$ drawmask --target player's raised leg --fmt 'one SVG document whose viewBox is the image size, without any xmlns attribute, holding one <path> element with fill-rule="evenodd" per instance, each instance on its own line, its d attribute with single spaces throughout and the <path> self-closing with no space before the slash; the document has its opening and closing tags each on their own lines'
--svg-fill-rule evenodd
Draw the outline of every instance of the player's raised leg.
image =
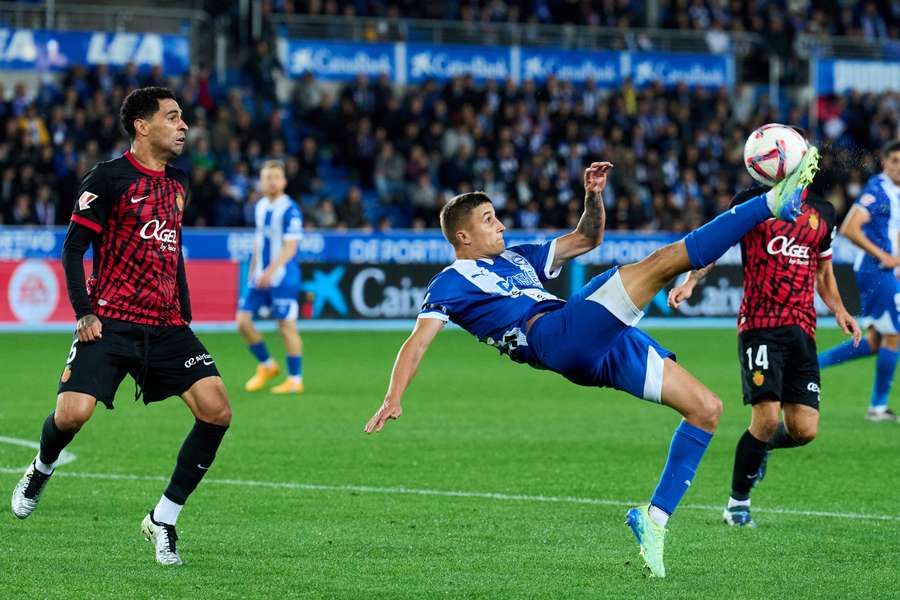
<svg viewBox="0 0 900 600">
<path fill-rule="evenodd" d="M 181 396 L 195 417 L 195 424 L 184 441 L 177 457 L 175 468 L 168 485 L 156 506 L 144 519 L 141 526 L 142 534 L 154 544 L 157 562 L 166 565 L 178 565 L 182 564 L 176 545 L 177 538 L 175 526 L 183 506 L 213 463 L 218 449 L 231 421 L 231 410 L 221 377 L 206 377 L 196 382 Z"/>
<path fill-rule="evenodd" d="M 666 527 L 669 518 L 674 512 L 694 478 L 696 471 L 717 427 L 722 410 L 721 400 L 688 372 L 668 357 L 663 363 L 661 401 L 679 412 L 684 418 L 672 437 L 668 455 L 661 477 L 648 505 L 631 509 L 627 514 L 627 522 L 637 538 L 641 548 L 641 554 L 654 576 L 665 577 L 665 568 L 663 558 Z"/>
<path fill-rule="evenodd" d="M 296 308 L 293 312 L 286 317 L 277 321 L 279 331 L 284 342 L 286 352 L 287 378 L 280 384 L 272 388 L 272 393 L 279 394 L 291 394 L 303 392 L 302 367 L 302 341 L 297 329 Z M 298 303 L 294 299 L 294 306 Z"/>
<path fill-rule="evenodd" d="M 39 452 L 14 489 L 11 501 L 12 512 L 17 518 L 25 519 L 34 511 L 47 482 L 54 471 L 61 452 L 74 438 L 83 425 L 92 417 L 96 404 L 96 399 L 88 394 L 73 392 L 63 392 L 58 395 L 56 408 L 45 420 L 42 428 Z"/>
<path fill-rule="evenodd" d="M 278 374 L 279 370 L 278 364 L 274 361 L 269 353 L 264 340 L 253 322 L 253 316 L 254 310 L 247 308 L 248 303 L 252 303 L 255 295 L 261 293 L 256 290 L 248 290 L 248 296 L 241 300 L 241 307 L 236 316 L 236 323 L 239 333 L 245 341 L 250 352 L 257 359 L 257 365 L 255 373 L 245 384 L 245 390 L 250 391 L 257 391 L 261 389 Z"/>
<path fill-rule="evenodd" d="M 658 292 L 676 276 L 692 269 L 699 269 L 715 261 L 756 225 L 774 216 L 779 219 L 793 221 L 799 213 L 809 185 L 818 169 L 818 151 L 812 146 L 797 169 L 766 193 L 734 207 L 689 234 L 682 240 L 659 249 L 637 263 L 623 266 L 620 270 L 623 284 L 635 305 L 642 307 L 649 303 Z"/>
<path fill-rule="evenodd" d="M 852 340 L 846 341 L 818 354 L 819 369 L 823 369 L 841 364 L 845 362 L 867 357 L 877 352 L 879 346 L 878 335 L 875 331 L 870 329 L 869 335 L 862 338 L 858 345 Z"/>
</svg>

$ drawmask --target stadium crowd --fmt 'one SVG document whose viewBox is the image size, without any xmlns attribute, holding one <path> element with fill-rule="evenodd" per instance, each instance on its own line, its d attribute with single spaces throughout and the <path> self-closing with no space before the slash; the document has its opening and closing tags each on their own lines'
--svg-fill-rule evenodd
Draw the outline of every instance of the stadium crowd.
<svg viewBox="0 0 900 600">
<path fill-rule="evenodd" d="M 669 29 L 694 30 L 750 31 L 780 37 L 797 33 L 823 33 L 872 39 L 897 39 L 900 22 L 900 3 L 888 0 L 867 0 L 852 2 L 813 2 L 809 0 L 660 0 L 659 26 Z M 491 23 L 569 24 L 623 28 L 648 26 L 646 3 L 640 0 L 485 0 L 422 2 L 405 0 L 275 0 L 269 9 L 275 13 L 354 17 L 361 16 L 397 19 L 401 17 Z"/>
<path fill-rule="evenodd" d="M 133 66 L 117 71 L 101 66 L 91 71 L 75 66 L 57 80 L 46 80 L 32 96 L 23 84 L 6 91 L 0 82 L 0 213 L 4 224 L 66 224 L 81 174 L 95 162 L 116 156 L 126 148 L 116 112 L 128 90 L 139 85 L 170 85 L 179 92 L 190 129 L 187 150 L 177 164 L 191 173 L 194 195 L 185 216 L 187 225 L 236 226 L 251 224 L 257 171 L 265 158 L 283 158 L 287 166 L 289 194 L 300 200 L 309 227 L 435 227 L 440 206 L 454 194 L 473 189 L 487 190 L 506 223 L 524 228 L 563 228 L 572 226 L 581 213 L 583 165 L 600 157 L 616 164 L 606 195 L 609 229 L 682 231 L 695 227 L 726 206 L 735 191 L 752 183 L 741 163 L 744 140 L 753 126 L 777 120 L 808 127 L 806 106 L 781 112 L 761 98 L 743 98 L 724 89 L 712 92 L 700 89 L 625 86 L 612 92 L 550 79 L 545 84 L 490 81 L 480 86 L 468 76 L 395 90 L 385 78 L 374 81 L 361 77 L 339 89 L 315 80 L 310 74 L 294 82 L 290 101 L 279 104 L 252 78 L 253 63 L 248 66 L 249 87 L 216 88 L 203 68 L 180 81 L 168 81 L 158 68 L 142 75 Z M 827 149 L 825 174 L 835 183 L 830 196 L 841 212 L 877 167 L 877 147 L 897 136 L 900 92 L 879 95 L 852 93 L 819 99 L 820 124 L 815 135 Z"/>
</svg>

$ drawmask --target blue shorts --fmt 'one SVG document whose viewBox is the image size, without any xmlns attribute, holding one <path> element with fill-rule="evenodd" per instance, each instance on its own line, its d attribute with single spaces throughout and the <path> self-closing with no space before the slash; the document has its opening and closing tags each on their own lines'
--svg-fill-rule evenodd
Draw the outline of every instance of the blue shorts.
<svg viewBox="0 0 900 600">
<path fill-rule="evenodd" d="M 880 269 L 877 271 L 857 272 L 856 276 L 858 288 L 860 292 L 862 315 L 863 319 L 861 325 L 865 327 L 871 326 L 881 334 L 895 334 L 900 332 L 900 282 L 891 270 Z"/>
<path fill-rule="evenodd" d="M 270 318 L 278 320 L 296 320 L 299 313 L 298 295 L 300 290 L 295 287 L 279 287 L 260 289 L 250 287 L 239 301 L 239 310 L 252 313 L 255 318 Z"/>
<path fill-rule="evenodd" d="M 574 383 L 586 386 L 610 387 L 653 402 L 661 403 L 664 358 L 676 356 L 634 326 L 643 315 L 627 294 L 616 266 L 595 277 L 560 309 L 550 312 L 535 321 L 526 338 L 529 348 L 541 365 L 562 375 Z"/>
</svg>

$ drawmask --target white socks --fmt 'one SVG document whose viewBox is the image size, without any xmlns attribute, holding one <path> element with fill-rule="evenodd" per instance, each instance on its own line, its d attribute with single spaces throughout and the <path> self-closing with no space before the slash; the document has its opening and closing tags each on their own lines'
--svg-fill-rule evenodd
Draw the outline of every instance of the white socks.
<svg viewBox="0 0 900 600">
<path fill-rule="evenodd" d="M 736 500 L 730 496 L 729 498 L 727 508 L 730 509 L 738 506 L 747 507 L 749 508 L 751 503 L 749 498 L 745 500 Z"/>
<path fill-rule="evenodd" d="M 175 525 L 178 517 L 184 505 L 176 504 L 163 495 L 154 509 L 152 513 L 152 519 L 158 523 Z"/>
<path fill-rule="evenodd" d="M 669 519 L 669 515 L 661 509 L 653 505 L 650 505 L 648 511 L 650 517 L 660 526 L 665 527 Z"/>
<path fill-rule="evenodd" d="M 55 468 L 55 464 L 51 465 L 47 465 L 40 460 L 40 454 L 34 460 L 35 468 L 40 472 L 45 475 L 51 475 Z"/>
</svg>

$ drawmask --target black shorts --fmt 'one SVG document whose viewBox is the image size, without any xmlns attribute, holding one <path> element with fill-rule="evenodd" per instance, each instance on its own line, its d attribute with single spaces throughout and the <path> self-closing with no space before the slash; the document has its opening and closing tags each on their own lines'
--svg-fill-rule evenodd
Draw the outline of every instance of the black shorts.
<svg viewBox="0 0 900 600">
<path fill-rule="evenodd" d="M 781 327 L 751 330 L 741 333 L 738 340 L 739 357 L 741 366 L 744 404 L 755 404 L 763 400 L 772 399 L 785 403 L 803 404 L 818 409 L 820 392 L 820 375 L 815 341 L 798 326 Z"/>
<path fill-rule="evenodd" d="M 143 325 L 102 317 L 102 339 L 92 342 L 79 342 L 76 337 L 70 349 L 58 388 L 58 392 L 79 392 L 89 394 L 112 410 L 116 391 L 127 373 L 140 385 L 145 404 L 185 393 L 198 379 L 220 375 L 210 354 L 188 326 L 159 326 Z"/>
</svg>

